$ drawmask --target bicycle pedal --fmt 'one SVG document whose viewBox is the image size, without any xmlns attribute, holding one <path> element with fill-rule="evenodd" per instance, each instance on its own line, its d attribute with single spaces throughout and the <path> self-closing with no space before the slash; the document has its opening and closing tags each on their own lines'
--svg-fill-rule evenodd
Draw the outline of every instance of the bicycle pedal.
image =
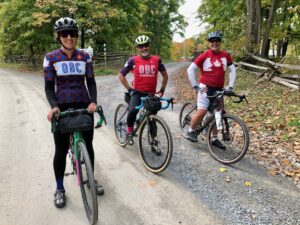
<svg viewBox="0 0 300 225">
<path fill-rule="evenodd" d="M 74 175 L 75 174 L 74 170 L 73 172 L 67 172 L 66 171 L 65 176 Z"/>
</svg>

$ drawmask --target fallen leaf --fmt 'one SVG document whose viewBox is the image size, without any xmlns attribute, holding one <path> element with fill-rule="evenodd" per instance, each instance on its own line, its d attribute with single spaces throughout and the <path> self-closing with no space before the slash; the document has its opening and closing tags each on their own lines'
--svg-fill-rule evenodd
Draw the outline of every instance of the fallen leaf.
<svg viewBox="0 0 300 225">
<path fill-rule="evenodd" d="M 245 181 L 244 184 L 246 187 L 251 187 L 252 185 L 253 184 L 249 181 Z"/>
<path fill-rule="evenodd" d="M 227 172 L 228 171 L 227 168 L 222 167 L 218 169 L 220 170 L 218 171 L 223 172 Z"/>
<path fill-rule="evenodd" d="M 226 175 L 225 180 L 227 183 L 231 182 L 230 178 L 227 176 Z"/>
</svg>

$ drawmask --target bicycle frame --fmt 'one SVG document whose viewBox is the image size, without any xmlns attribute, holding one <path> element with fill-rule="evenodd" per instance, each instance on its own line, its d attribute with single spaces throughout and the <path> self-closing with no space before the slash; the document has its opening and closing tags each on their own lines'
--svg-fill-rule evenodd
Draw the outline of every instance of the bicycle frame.
<svg viewBox="0 0 300 225">
<path fill-rule="evenodd" d="M 145 101 L 150 97 L 148 96 L 146 97 L 141 97 L 141 103 L 140 105 L 135 107 L 138 111 L 139 110 L 141 109 L 146 111 L 139 122 L 140 123 L 136 123 L 137 125 L 135 129 L 133 130 L 133 134 L 134 136 L 137 132 L 140 126 L 145 119 L 149 120 L 148 119 L 151 114 L 151 112 L 150 111 L 145 109 L 144 107 Z M 167 109 L 170 105 L 171 104 L 173 110 L 173 98 L 166 98 L 160 97 L 160 101 L 163 101 L 168 103 L 160 109 Z"/>
</svg>

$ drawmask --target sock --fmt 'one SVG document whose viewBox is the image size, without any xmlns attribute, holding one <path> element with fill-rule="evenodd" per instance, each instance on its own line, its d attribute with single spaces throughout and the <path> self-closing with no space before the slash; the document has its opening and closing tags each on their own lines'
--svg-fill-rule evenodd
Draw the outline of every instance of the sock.
<svg viewBox="0 0 300 225">
<path fill-rule="evenodd" d="M 57 187 L 56 189 L 59 190 L 64 190 L 63 180 L 62 179 L 58 179 L 57 181 L 56 179 Z"/>
<path fill-rule="evenodd" d="M 212 141 L 214 141 L 218 139 L 217 136 L 212 136 Z"/>
<path fill-rule="evenodd" d="M 189 133 L 190 132 L 196 131 L 190 127 L 189 129 Z"/>
<path fill-rule="evenodd" d="M 127 129 L 127 133 L 132 133 L 133 131 L 133 127 L 129 127 L 128 125 Z"/>
</svg>

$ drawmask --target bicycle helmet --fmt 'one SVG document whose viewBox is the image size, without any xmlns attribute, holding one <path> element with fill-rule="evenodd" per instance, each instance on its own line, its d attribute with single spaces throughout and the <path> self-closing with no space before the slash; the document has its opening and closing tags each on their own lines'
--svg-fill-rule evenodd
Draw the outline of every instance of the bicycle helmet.
<svg viewBox="0 0 300 225">
<path fill-rule="evenodd" d="M 78 32 L 78 27 L 76 21 L 74 19 L 67 17 L 63 17 L 59 19 L 55 22 L 54 29 L 55 32 L 58 32 L 66 30 L 74 30 Z"/>
<path fill-rule="evenodd" d="M 208 35 L 208 39 L 206 40 L 211 41 L 213 39 L 217 39 L 221 41 L 222 41 L 223 37 L 221 32 L 220 31 L 216 31 L 214 32 L 210 32 Z"/>
<path fill-rule="evenodd" d="M 151 39 L 147 36 L 143 35 L 139 36 L 135 39 L 135 45 L 151 44 L 149 43 L 151 43 Z"/>
</svg>

